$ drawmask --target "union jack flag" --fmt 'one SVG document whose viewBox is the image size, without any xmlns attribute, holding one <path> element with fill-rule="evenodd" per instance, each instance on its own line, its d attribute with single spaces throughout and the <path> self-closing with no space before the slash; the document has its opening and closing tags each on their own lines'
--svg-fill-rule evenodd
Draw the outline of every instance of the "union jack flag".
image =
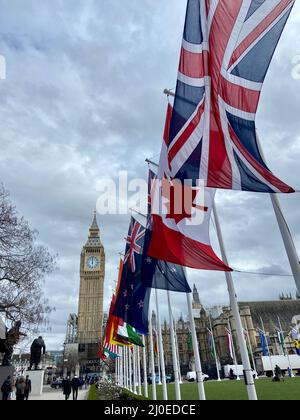
<svg viewBox="0 0 300 420">
<path fill-rule="evenodd" d="M 142 247 L 141 240 L 145 234 L 145 229 L 142 225 L 132 218 L 128 234 L 126 241 L 127 245 L 126 251 L 124 259 L 124 265 L 128 260 L 128 264 L 132 272 L 135 272 L 136 268 L 136 263 L 135 259 L 136 255 L 142 255 Z"/>
<path fill-rule="evenodd" d="M 188 0 L 187 9 L 174 106 L 170 129 L 170 138 L 168 146 L 168 160 L 171 176 L 182 180 L 191 178 L 195 184 L 198 179 L 203 179 L 208 187 L 261 192 L 293 192 L 294 190 L 274 176 L 266 165 L 260 152 L 256 137 L 255 118 L 262 87 L 270 62 L 295 0 Z"/>
</svg>

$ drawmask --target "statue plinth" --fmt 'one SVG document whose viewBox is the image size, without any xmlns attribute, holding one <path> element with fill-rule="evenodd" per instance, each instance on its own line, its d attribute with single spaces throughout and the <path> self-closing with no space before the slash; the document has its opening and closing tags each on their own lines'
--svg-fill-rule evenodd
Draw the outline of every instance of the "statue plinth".
<svg viewBox="0 0 300 420">
<path fill-rule="evenodd" d="M 23 377 L 24 375 L 25 379 L 28 374 L 30 381 L 31 379 L 31 395 L 41 395 L 43 390 L 43 386 L 45 370 L 27 370 L 26 372 L 25 370 Z"/>
</svg>

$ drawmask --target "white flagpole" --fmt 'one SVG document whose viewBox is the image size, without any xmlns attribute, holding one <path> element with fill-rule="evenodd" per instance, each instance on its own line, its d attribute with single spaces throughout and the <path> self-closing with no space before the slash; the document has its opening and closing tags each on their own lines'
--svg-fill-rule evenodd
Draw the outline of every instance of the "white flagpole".
<svg viewBox="0 0 300 420">
<path fill-rule="evenodd" d="M 124 386 L 127 390 L 127 358 L 126 347 L 124 347 Z"/>
<path fill-rule="evenodd" d="M 120 365 L 120 387 L 121 387 L 125 386 L 123 384 L 123 365 L 124 359 L 123 361 L 124 355 L 123 348 L 121 348 L 121 352 Z"/>
<path fill-rule="evenodd" d="M 160 362 L 160 351 L 158 333 L 158 329 L 157 316 L 156 318 L 155 332 L 156 346 L 156 351 L 157 349 L 156 358 L 157 363 L 158 379 L 158 385 L 162 385 L 161 367 Z"/>
<path fill-rule="evenodd" d="M 246 330 L 246 333 L 248 341 L 249 348 L 252 360 L 254 371 L 255 369 L 255 379 L 258 379 L 257 370 L 255 361 L 254 357 L 253 350 L 251 342 L 250 337 L 248 330 Z"/>
<path fill-rule="evenodd" d="M 115 382 L 118 387 L 119 385 L 119 356 L 116 360 L 115 373 Z"/>
<path fill-rule="evenodd" d="M 152 321 L 152 315 L 150 311 L 149 312 L 149 331 L 150 351 L 151 366 L 152 384 L 152 398 L 153 400 L 157 400 L 156 389 L 156 383 L 155 364 L 154 355 L 153 340 Z"/>
<path fill-rule="evenodd" d="M 130 389 L 130 354 L 131 350 L 130 347 L 126 346 L 127 350 L 126 351 L 126 355 L 127 371 L 127 387 L 129 391 Z"/>
<path fill-rule="evenodd" d="M 176 350 L 178 364 L 179 380 L 181 385 L 182 383 L 182 379 L 180 363 L 179 351 L 178 344 L 177 333 L 175 321 L 173 316 L 173 323 L 175 336 Z"/>
<path fill-rule="evenodd" d="M 126 380 L 127 385 L 127 389 L 130 390 L 130 380 L 129 375 L 130 377 L 129 370 L 129 356 L 130 348 L 126 346 L 126 358 L 127 374 L 127 382 Z"/>
<path fill-rule="evenodd" d="M 257 400 L 257 395 L 254 380 L 252 374 L 251 366 L 244 336 L 242 324 L 238 306 L 237 296 L 235 290 L 234 284 L 231 272 L 225 272 L 225 273 L 230 300 L 231 311 L 232 310 L 236 325 L 237 336 L 239 344 L 240 351 L 246 379 L 248 396 L 250 400 Z M 216 228 L 222 256 L 224 263 L 228 265 L 227 255 L 226 255 L 224 243 L 221 229 L 217 213 L 215 203 L 213 206 L 213 210 Z"/>
<path fill-rule="evenodd" d="M 249 349 L 252 361 L 253 367 L 253 368 L 255 371 L 255 379 L 259 379 L 257 375 L 257 370 L 255 361 L 254 357 L 253 350 L 252 346 L 249 332 L 246 326 L 245 325 L 244 329 L 246 333 L 246 337 L 248 342 Z M 246 323 L 247 322 L 243 323 L 246 324 Z"/>
<path fill-rule="evenodd" d="M 297 288 L 298 294 L 300 294 L 300 268 L 299 259 L 295 245 L 289 228 L 282 211 L 278 197 L 276 193 L 269 194 L 278 224 L 282 237 L 291 268 Z M 259 137 L 256 131 L 256 137 L 259 150 L 264 161 L 265 161 L 265 157 L 261 145 Z"/>
<path fill-rule="evenodd" d="M 175 382 L 175 386 L 176 400 L 181 400 L 181 394 L 179 377 L 178 366 L 177 356 L 176 351 L 175 336 L 174 331 L 173 318 L 171 309 L 171 305 L 170 292 L 168 289 L 167 291 L 168 304 L 169 314 L 170 333 L 171 341 L 172 354 L 173 364 L 174 376 Z"/>
<path fill-rule="evenodd" d="M 136 394 L 137 394 L 136 385 L 137 381 L 136 372 L 136 354 L 135 347 L 134 345 L 132 349 L 133 357 L 133 393 Z"/>
<path fill-rule="evenodd" d="M 131 347 L 129 347 L 128 350 L 128 355 L 129 371 L 129 386 L 130 392 L 133 392 L 132 383 L 132 366 Z"/>
<path fill-rule="evenodd" d="M 214 346 L 215 358 L 216 367 L 217 371 L 218 381 L 221 381 L 219 369 L 218 358 L 215 342 L 214 334 L 212 325 L 211 316 L 209 317 L 210 323 L 210 329 L 212 337 L 213 345 Z"/>
<path fill-rule="evenodd" d="M 271 356 L 268 340 L 264 326 L 264 324 L 262 318 L 260 317 L 262 328 L 262 330 L 264 334 L 266 342 L 267 350 L 269 355 L 270 363 L 273 375 L 274 376 L 275 376 L 274 367 L 273 368 L 272 354 Z"/>
<path fill-rule="evenodd" d="M 140 347 L 138 346 L 136 347 L 137 351 L 137 365 L 138 371 L 137 369 L 138 375 L 138 391 L 139 395 L 142 395 L 142 391 L 141 378 L 141 371 L 140 354 Z"/>
<path fill-rule="evenodd" d="M 278 320 L 281 334 L 282 334 L 283 343 L 283 347 L 287 357 L 290 371 L 291 371 L 291 377 L 295 377 L 295 375 L 293 373 L 292 367 L 288 351 L 286 346 L 284 334 L 282 327 L 281 321 L 279 316 L 278 315 Z"/>
<path fill-rule="evenodd" d="M 126 349 L 124 346 L 123 353 L 123 386 L 125 389 L 127 385 L 126 372 Z"/>
<path fill-rule="evenodd" d="M 201 400 L 206 400 L 206 398 L 203 380 L 202 371 L 201 361 L 199 351 L 198 343 L 195 326 L 192 307 L 192 297 L 191 293 L 187 293 L 186 295 L 190 322 L 192 338 L 193 347 L 195 360 L 195 365 L 198 388 L 199 398 Z"/>
<path fill-rule="evenodd" d="M 161 371 L 162 386 L 163 392 L 163 400 L 168 400 L 168 395 L 166 381 L 165 365 L 164 354 L 163 343 L 162 338 L 161 325 L 160 314 L 158 298 L 158 292 L 156 288 L 155 291 L 156 309 L 157 315 L 158 333 L 159 351 Z"/>
<path fill-rule="evenodd" d="M 147 366 L 146 355 L 146 351 L 145 336 L 143 335 L 142 334 L 143 352 L 143 366 L 144 384 L 144 395 L 147 399 L 148 397 L 148 389 L 147 372 Z"/>
<path fill-rule="evenodd" d="M 234 344 L 233 335 L 230 323 L 230 321 L 228 318 L 228 329 L 229 329 L 231 345 L 233 354 L 233 361 L 235 365 L 236 371 L 236 379 L 239 380 L 240 380 L 239 374 L 238 371 L 238 365 L 237 361 L 235 348 Z"/>
</svg>

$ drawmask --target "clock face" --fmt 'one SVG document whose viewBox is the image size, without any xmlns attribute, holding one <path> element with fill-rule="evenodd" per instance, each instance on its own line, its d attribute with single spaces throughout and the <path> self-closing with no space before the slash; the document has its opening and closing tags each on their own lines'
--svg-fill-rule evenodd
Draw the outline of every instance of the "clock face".
<svg viewBox="0 0 300 420">
<path fill-rule="evenodd" d="M 87 260 L 87 264 L 88 268 L 93 269 L 97 268 L 98 267 L 100 263 L 98 258 L 94 256 L 90 256 Z"/>
</svg>

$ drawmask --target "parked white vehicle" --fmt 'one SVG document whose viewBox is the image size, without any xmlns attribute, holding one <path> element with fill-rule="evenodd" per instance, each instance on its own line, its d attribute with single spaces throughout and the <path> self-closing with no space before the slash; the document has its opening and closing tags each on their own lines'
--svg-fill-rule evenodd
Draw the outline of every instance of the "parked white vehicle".
<svg viewBox="0 0 300 420">
<path fill-rule="evenodd" d="M 235 377 L 240 376 L 238 377 L 243 377 L 244 373 L 243 369 L 243 365 L 225 365 L 224 368 L 224 374 L 226 378 L 230 378 L 230 372 L 232 369 L 233 374 Z M 256 377 L 257 377 L 257 373 L 256 371 L 252 369 L 253 376 Z"/>
<path fill-rule="evenodd" d="M 189 382 L 193 382 L 196 381 L 196 373 L 195 371 L 191 371 L 187 373 L 186 377 Z M 209 375 L 202 373 L 203 380 L 205 381 L 209 380 Z"/>
<path fill-rule="evenodd" d="M 287 371 L 289 367 L 289 365 L 292 369 L 296 370 L 300 370 L 300 358 L 298 355 L 294 354 L 295 355 L 289 355 L 289 357 L 281 355 L 274 356 L 268 357 L 270 356 L 262 356 L 261 359 L 261 367 L 259 362 L 259 365 L 258 370 L 261 368 L 262 371 L 267 372 L 271 372 L 275 367 L 277 365 L 282 369 L 280 370 Z"/>
</svg>

